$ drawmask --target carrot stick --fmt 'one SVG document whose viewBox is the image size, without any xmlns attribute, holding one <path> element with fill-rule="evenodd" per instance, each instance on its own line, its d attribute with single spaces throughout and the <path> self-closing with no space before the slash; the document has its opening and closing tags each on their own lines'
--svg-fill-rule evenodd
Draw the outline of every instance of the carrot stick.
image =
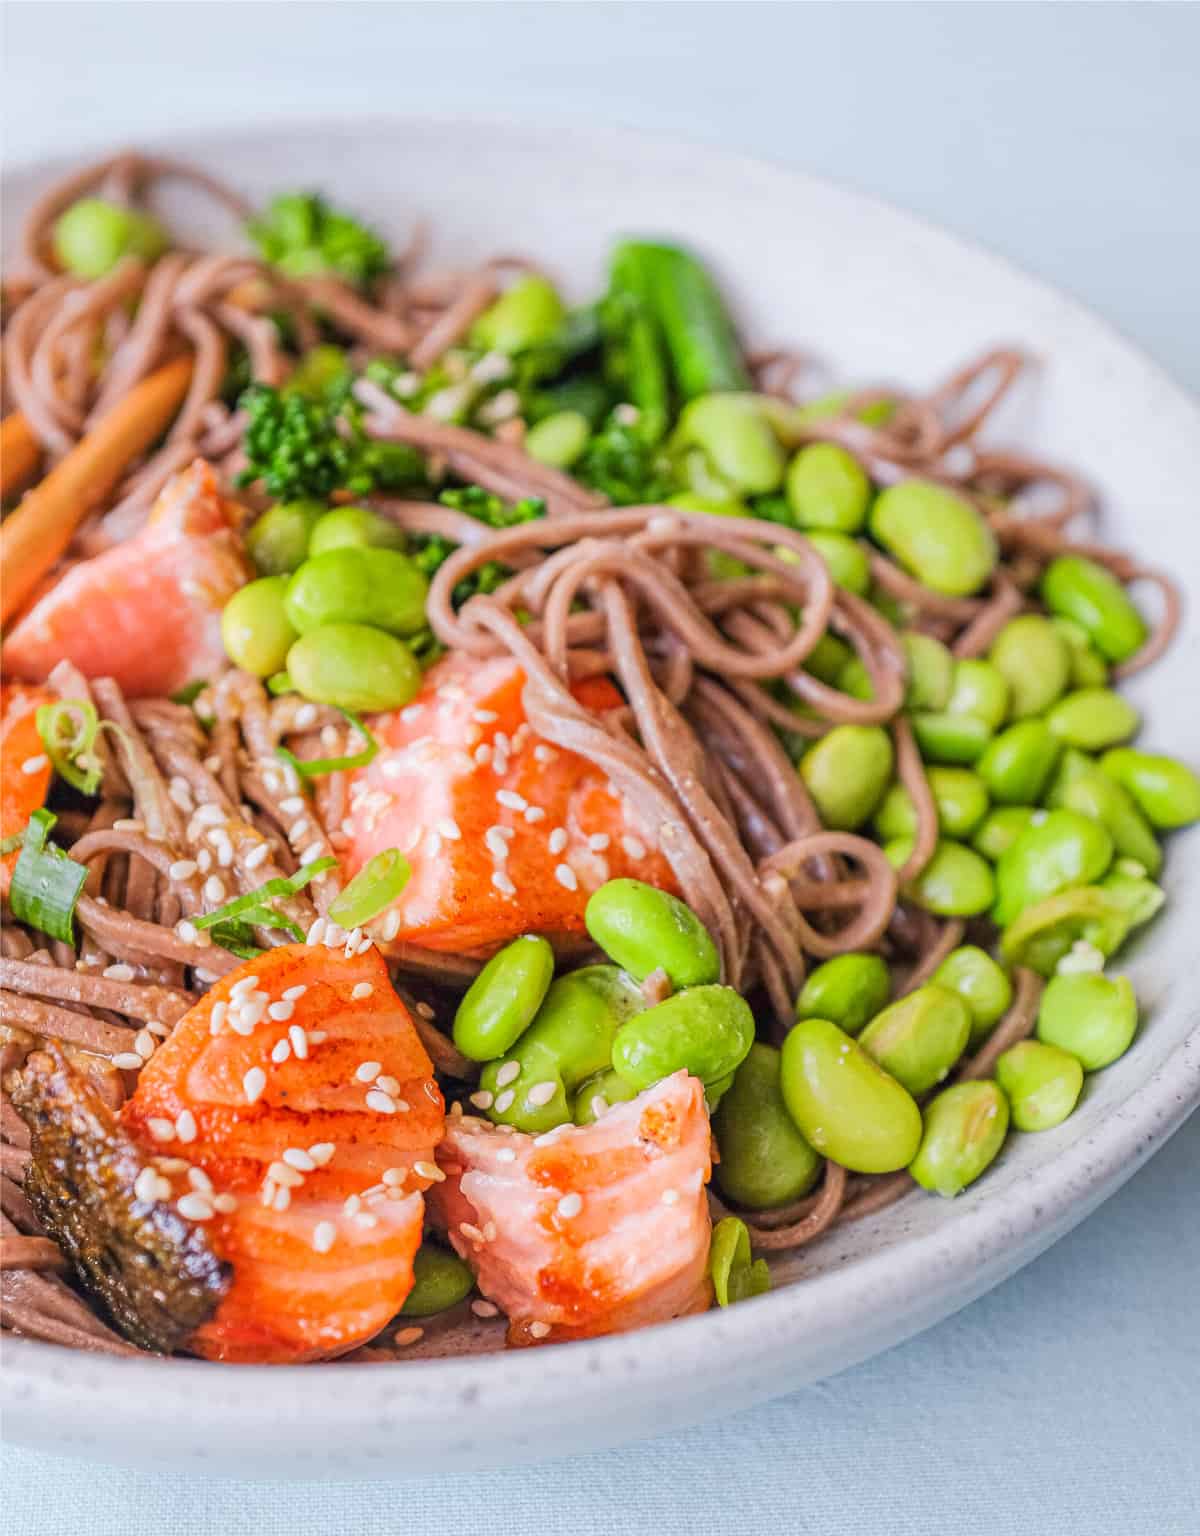
<svg viewBox="0 0 1200 1536">
<path fill-rule="evenodd" d="M 0 497 L 7 497 L 31 477 L 41 457 L 40 445 L 20 411 L 11 413 L 0 422 Z"/>
<path fill-rule="evenodd" d="M 155 441 L 173 417 L 185 395 L 194 365 L 190 357 L 182 357 L 165 365 L 136 385 L 24 498 L 19 506 L 0 526 L 0 622 L 7 622 L 63 553 L 83 516 L 113 490 L 132 461 Z"/>
</svg>

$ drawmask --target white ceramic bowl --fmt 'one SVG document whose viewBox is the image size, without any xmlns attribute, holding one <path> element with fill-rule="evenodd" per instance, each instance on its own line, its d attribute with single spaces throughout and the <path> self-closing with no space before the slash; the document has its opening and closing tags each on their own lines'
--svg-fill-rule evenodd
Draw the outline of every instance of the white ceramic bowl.
<svg viewBox="0 0 1200 1536">
<path fill-rule="evenodd" d="M 115 1361 L 16 1340 L 4 1348 L 5 1432 L 11 1440 L 98 1459 L 266 1476 L 373 1477 L 472 1469 L 590 1449 L 728 1413 L 851 1365 L 929 1326 L 992 1287 L 1061 1236 L 1127 1179 L 1200 1100 L 1200 829 L 1173 839 L 1166 874 L 1170 906 L 1128 958 L 1147 1021 L 1131 1052 L 1089 1082 L 1079 1110 L 1055 1132 L 1012 1138 L 997 1166 L 956 1202 L 915 1196 L 778 1264 L 775 1291 L 753 1302 L 624 1337 L 505 1354 L 388 1366 L 222 1367 L 183 1361 Z M 607 130 L 513 122 L 425 118 L 239 132 L 170 145 L 259 196 L 291 186 L 322 187 L 399 238 L 418 215 L 432 220 L 436 257 L 468 259 L 505 249 L 535 252 L 581 294 L 596 290 L 611 237 L 623 232 L 663 233 L 694 243 L 714 262 L 754 343 L 793 342 L 806 348 L 838 378 L 927 384 L 995 340 L 1017 342 L 1045 363 L 1000 435 L 1082 469 L 1103 492 L 1102 533 L 1172 568 L 1190 590 L 1192 617 L 1168 658 L 1132 685 L 1154 743 L 1200 762 L 1200 523 L 1200 412 L 1160 370 L 1083 308 L 992 256 L 898 211 L 799 174 L 698 148 Z M 5 185 L 6 226 L 55 168 L 14 171 Z"/>
</svg>

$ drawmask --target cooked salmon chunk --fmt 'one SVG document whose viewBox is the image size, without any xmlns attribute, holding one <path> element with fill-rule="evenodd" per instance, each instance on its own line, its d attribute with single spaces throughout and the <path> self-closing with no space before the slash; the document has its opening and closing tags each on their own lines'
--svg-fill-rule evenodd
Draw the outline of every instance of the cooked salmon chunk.
<svg viewBox="0 0 1200 1536">
<path fill-rule="evenodd" d="M 480 1291 L 508 1315 L 513 1344 L 623 1331 L 706 1308 L 710 1300 L 707 1266 L 711 1228 L 705 1189 L 711 1170 L 709 1125 L 701 1082 L 681 1071 L 614 1108 L 591 1126 L 566 1125 L 535 1138 L 471 1117 L 450 1117 L 437 1156 L 447 1180 L 429 1192 L 431 1215 L 476 1274 Z"/>
<path fill-rule="evenodd" d="M 36 725 L 36 713 L 39 706 L 51 701 L 52 696 L 44 690 L 7 683 L 0 685 L 0 840 L 22 833 L 32 813 L 44 804 L 51 777 L 51 766 Z M 20 850 L 15 849 L 0 857 L 0 896 L 7 893 Z"/>
</svg>

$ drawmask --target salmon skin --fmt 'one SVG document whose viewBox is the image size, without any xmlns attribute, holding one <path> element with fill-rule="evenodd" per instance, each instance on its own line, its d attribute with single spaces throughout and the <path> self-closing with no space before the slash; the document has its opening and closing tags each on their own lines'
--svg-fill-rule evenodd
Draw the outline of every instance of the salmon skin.
<svg viewBox="0 0 1200 1536">
<path fill-rule="evenodd" d="M 603 773 L 577 754 L 539 741 L 526 721 L 522 700 L 524 673 L 512 658 L 483 659 L 451 654 L 431 668 L 417 697 L 406 708 L 370 719 L 380 750 L 372 762 L 349 777 L 350 814 L 343 826 L 342 864 L 348 878 L 386 848 L 399 848 L 412 865 L 412 875 L 382 929 L 388 940 L 415 941 L 425 948 L 446 951 L 491 950 L 528 931 L 554 939 L 582 934 L 587 897 L 609 878 L 631 875 L 668 890 L 676 889 L 670 869 L 657 847 L 657 828 L 641 825 Z M 622 706 L 621 696 L 609 681 L 597 677 L 576 687 L 577 698 L 599 714 Z"/>
<path fill-rule="evenodd" d="M 479 1290 L 510 1319 L 509 1343 L 524 1344 L 624 1331 L 707 1308 L 712 1298 L 707 1269 L 711 1230 L 705 1187 L 711 1172 L 709 1123 L 701 1082 L 680 1071 L 612 1109 L 591 1126 L 564 1125 L 536 1138 L 469 1116 L 449 1117 L 437 1158 L 447 1178 L 429 1194 L 431 1216 L 476 1273 Z"/>
<path fill-rule="evenodd" d="M 59 661 L 69 659 L 87 678 L 113 677 L 127 696 L 164 696 L 214 676 L 226 663 L 220 632 L 220 614 L 225 603 L 252 575 L 228 504 L 222 498 L 212 466 L 199 459 L 164 487 L 144 528 L 135 537 L 73 567 L 38 598 L 11 630 L 3 645 L 4 669 L 14 676 L 42 682 Z"/>
</svg>

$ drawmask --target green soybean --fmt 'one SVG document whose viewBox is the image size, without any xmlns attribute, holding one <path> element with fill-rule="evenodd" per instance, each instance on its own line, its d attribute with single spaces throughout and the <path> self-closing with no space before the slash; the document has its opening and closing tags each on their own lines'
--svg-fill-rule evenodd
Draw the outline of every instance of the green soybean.
<svg viewBox="0 0 1200 1536">
<path fill-rule="evenodd" d="M 285 601 L 287 578 L 283 576 L 262 577 L 243 586 L 226 603 L 221 616 L 222 642 L 231 661 L 237 666 L 260 677 L 272 675 L 284 667 L 291 646 L 297 637 L 287 615 Z"/>
<path fill-rule="evenodd" d="M 638 880 L 625 878 L 607 881 L 592 894 L 585 910 L 585 924 L 593 940 L 640 983 L 656 970 L 664 971 L 675 989 L 716 982 L 720 974 L 720 958 L 711 936 L 691 908 L 674 896 Z"/>
<path fill-rule="evenodd" d="M 976 763 L 984 753 L 992 739 L 993 730 L 986 720 L 971 714 L 946 711 L 919 711 L 911 716 L 911 726 L 922 757 L 927 761 L 952 765 L 968 765 Z"/>
<path fill-rule="evenodd" d="M 718 392 L 700 396 L 684 406 L 674 438 L 679 445 L 700 448 L 713 471 L 722 483 L 740 495 L 757 495 L 773 492 L 783 483 L 786 461 L 782 448 L 753 396 Z"/>
<path fill-rule="evenodd" d="M 1091 644 L 1087 633 L 1072 620 L 1055 615 L 1051 620 L 1066 643 L 1070 656 L 1070 682 L 1072 687 L 1079 689 L 1105 686 L 1108 681 L 1108 666 L 1103 657 Z"/>
<path fill-rule="evenodd" d="M 1136 1033 L 1138 1020 L 1136 997 L 1127 977 L 1110 978 L 1098 973 L 1069 973 L 1054 976 L 1047 984 L 1040 1003 L 1036 1031 L 1038 1040 L 1067 1052 L 1078 1060 L 1086 1071 L 1099 1070 L 1117 1060 L 1129 1047 Z"/>
<path fill-rule="evenodd" d="M 921 1187 L 948 1198 L 958 1195 L 987 1169 L 1001 1150 L 1008 1129 L 1009 1107 L 1003 1091 L 994 1082 L 972 1081 L 951 1086 L 939 1093 L 926 1108 L 920 1147 L 908 1170 Z"/>
<path fill-rule="evenodd" d="M 1132 869 L 1121 869 L 1121 860 L 1098 883 L 1110 907 L 1119 912 L 1131 929 L 1149 921 L 1165 904 L 1165 893 L 1160 886 L 1146 877 L 1143 866 L 1132 860 Z"/>
<path fill-rule="evenodd" d="M 1157 874 L 1162 865 L 1162 851 L 1151 827 L 1127 791 L 1098 767 L 1089 767 L 1081 773 L 1055 786 L 1047 800 L 1051 806 L 1067 808 L 1089 817 L 1103 825 L 1112 838 L 1117 855 L 1138 861 L 1150 875 Z"/>
<path fill-rule="evenodd" d="M 297 569 L 306 558 L 312 533 L 316 525 L 328 513 L 325 504 L 315 501 L 301 500 L 276 504 L 258 518 L 246 535 L 247 549 L 258 571 L 264 575 L 289 574 Z"/>
<path fill-rule="evenodd" d="M 882 1068 L 853 1039 L 829 1020 L 810 1018 L 799 1021 L 785 1038 L 781 1054 L 781 1088 L 788 1112 L 806 1140 L 814 1149 L 850 1170 L 863 1173 L 893 1172 L 911 1162 L 921 1138 L 921 1113 L 909 1092 Z"/>
<path fill-rule="evenodd" d="M 413 1317 L 429 1317 L 448 1310 L 465 1299 L 474 1288 L 474 1276 L 468 1265 L 453 1253 L 429 1241 L 424 1241 L 414 1257 L 413 1266 L 414 1279 L 412 1288 L 400 1310 L 402 1315 Z"/>
<path fill-rule="evenodd" d="M 301 635 L 322 625 L 345 623 L 367 624 L 400 636 L 412 635 L 424 627 L 428 581 L 422 571 L 404 554 L 391 549 L 344 546 L 308 559 L 291 578 L 287 592 L 287 612 L 293 626 Z"/>
<path fill-rule="evenodd" d="M 865 701 L 873 698 L 874 692 L 869 673 L 864 663 L 857 654 L 853 654 L 838 674 L 835 681 L 838 689 L 852 697 Z"/>
<path fill-rule="evenodd" d="M 1128 791 L 1150 824 L 1159 831 L 1177 829 L 1200 819 L 1200 777 L 1186 765 L 1168 756 L 1153 754 L 1130 748 L 1114 748 L 1102 755 L 1100 767 Z"/>
<path fill-rule="evenodd" d="M 1136 709 L 1122 696 L 1106 688 L 1098 687 L 1077 690 L 1060 699 L 1047 713 L 1046 722 L 1053 733 L 1066 744 L 1087 751 L 1099 751 L 1127 740 L 1137 732 L 1140 722 Z"/>
<path fill-rule="evenodd" d="M 1100 886 L 1086 886 L 1066 890 L 1047 898 L 1024 911 L 1001 934 L 1001 953 L 1010 964 L 1027 966 L 1044 976 L 1050 976 L 1076 943 L 1083 942 L 1097 949 L 1105 956 L 1111 955 L 1125 939 L 1133 923 L 1120 903 Z"/>
<path fill-rule="evenodd" d="M 788 1203 L 807 1194 L 816 1183 L 822 1164 L 821 1158 L 805 1140 L 788 1113 L 780 1088 L 781 1068 L 780 1052 L 767 1044 L 755 1043 L 738 1069 L 712 1120 L 720 1155 L 714 1175 L 721 1193 L 738 1204 L 753 1209 L 764 1209 Z"/>
<path fill-rule="evenodd" d="M 860 1046 L 915 1097 L 920 1097 L 944 1080 L 967 1046 L 971 1028 L 971 1016 L 963 999 L 954 990 L 932 983 L 920 987 L 888 1006 L 868 1024 L 859 1037 Z"/>
<path fill-rule="evenodd" d="M 911 710 L 940 711 L 948 707 L 954 680 L 955 666 L 954 658 L 948 648 L 935 638 L 913 631 L 905 631 L 900 638 L 906 655 L 908 675 L 904 707 Z"/>
<path fill-rule="evenodd" d="M 381 548 L 403 551 L 406 544 L 405 532 L 390 519 L 367 507 L 345 506 L 325 513 L 314 525 L 309 539 L 308 554 L 315 557 L 333 550 L 348 547 L 361 548 Z"/>
<path fill-rule="evenodd" d="M 932 857 L 921 872 L 904 884 L 904 892 L 913 902 L 938 915 L 966 917 L 980 914 L 988 910 L 995 898 L 995 884 L 992 869 L 982 857 L 971 848 L 954 840 L 939 838 Z M 912 838 L 903 838 L 885 844 L 884 852 L 894 867 L 900 868 L 912 852 Z"/>
<path fill-rule="evenodd" d="M 935 801 L 940 831 L 948 837 L 960 839 L 969 837 L 988 812 L 988 795 L 981 779 L 970 770 L 936 765 L 925 772 Z M 889 789 L 875 811 L 872 824 L 883 841 L 914 837 L 917 823 L 916 812 L 910 795 L 902 784 L 895 783 Z"/>
<path fill-rule="evenodd" d="M 834 443 L 817 442 L 804 447 L 796 454 L 787 470 L 786 496 L 798 527 L 805 529 L 820 529 L 856 534 L 864 526 L 871 497 L 871 483 L 857 460 L 845 449 Z"/>
<path fill-rule="evenodd" d="M 524 452 L 536 461 L 549 466 L 566 470 L 574 464 L 585 450 L 591 435 L 590 422 L 582 413 L 572 410 L 562 410 L 547 416 L 530 428 L 523 442 Z"/>
<path fill-rule="evenodd" d="M 990 651 L 989 660 L 1005 678 L 1009 686 L 1009 710 L 1014 719 L 1020 719 L 1041 714 L 1063 694 L 1070 678 L 1070 655 L 1066 642 L 1050 620 L 1039 615 L 1022 615 L 1009 621 L 999 633 Z"/>
<path fill-rule="evenodd" d="M 1029 804 L 1038 800 L 1054 769 L 1063 748 L 1043 721 L 1025 718 L 1008 727 L 993 739 L 979 758 L 977 770 L 987 786 L 993 800 L 1000 804 Z"/>
<path fill-rule="evenodd" d="M 987 523 L 970 502 L 938 484 L 913 479 L 883 490 L 875 500 L 870 516 L 870 532 L 877 542 L 922 584 L 949 596 L 968 596 L 978 591 L 989 579 L 997 559 L 996 541 Z"/>
<path fill-rule="evenodd" d="M 1041 596 L 1050 612 L 1077 623 L 1100 654 L 1110 662 L 1118 663 L 1127 660 L 1144 644 L 1147 634 L 1145 623 L 1120 582 L 1103 566 L 1082 556 L 1064 555 L 1058 557 L 1047 566 L 1041 581 Z"/>
<path fill-rule="evenodd" d="M 854 1035 L 887 1003 L 890 993 L 890 973 L 884 960 L 878 954 L 848 953 L 831 958 L 815 968 L 807 978 L 799 996 L 796 1009 L 798 1019 L 814 1017 L 830 1020 L 850 1035 Z"/>
<path fill-rule="evenodd" d="M 576 1124 L 583 1125 L 593 1123 L 616 1104 L 629 1101 L 636 1097 L 640 1090 L 609 1068 L 586 1079 L 576 1091 L 573 1109 L 573 1118 Z"/>
<path fill-rule="evenodd" d="M 1069 809 L 1046 811 L 1034 817 L 996 865 L 996 900 L 992 917 L 1002 927 L 1027 908 L 1067 888 L 1094 884 L 1105 873 L 1113 857 L 1113 838 L 1099 822 Z"/>
<path fill-rule="evenodd" d="M 152 262 L 168 248 L 169 237 L 159 221 L 147 213 L 96 197 L 85 197 L 71 204 L 56 220 L 52 234 L 53 249 L 58 262 L 66 271 L 89 280 L 104 276 L 125 256 L 134 256 L 146 263 Z"/>
<path fill-rule="evenodd" d="M 951 714 L 973 716 L 984 721 L 992 731 L 998 730 L 1007 717 L 1010 703 L 1010 691 L 1008 681 L 1002 672 L 990 662 L 968 657 L 955 663 L 950 697 L 944 708 Z"/>
<path fill-rule="evenodd" d="M 765 1258 L 751 1262 L 751 1247 L 748 1228 L 739 1218 L 728 1216 L 720 1220 L 713 1228 L 709 1254 L 709 1273 L 718 1306 L 723 1308 L 764 1293 L 770 1289 L 770 1272 Z"/>
<path fill-rule="evenodd" d="M 553 980 L 555 961 L 553 949 L 545 938 L 526 933 L 500 950 L 483 967 L 461 1000 L 453 1022 L 453 1038 L 459 1050 L 476 1061 L 488 1061 L 505 1054 L 534 1019 Z"/>
<path fill-rule="evenodd" d="M 977 829 L 972 839 L 972 847 L 990 861 L 995 863 L 1025 828 L 1038 809 L 1034 806 L 1010 805 L 993 808 Z"/>
<path fill-rule="evenodd" d="M 1012 986 L 1007 974 L 991 955 L 977 946 L 967 944 L 952 951 L 933 973 L 933 982 L 954 992 L 962 999 L 970 1016 L 970 1032 L 968 1044 L 973 1047 L 981 1043 L 1008 1009 L 1012 1000 Z"/>
<path fill-rule="evenodd" d="M 517 280 L 474 322 L 470 334 L 472 344 L 484 350 L 513 355 L 554 339 L 562 327 L 567 314 L 556 289 L 546 278 L 536 274 L 529 274 Z"/>
<path fill-rule="evenodd" d="M 809 541 L 826 562 L 832 579 L 840 587 L 860 596 L 865 596 L 869 589 L 871 580 L 868 556 L 858 541 L 847 535 L 831 531 L 810 530 L 807 535 Z"/>
<path fill-rule="evenodd" d="M 1009 1101 L 1012 1125 L 1023 1133 L 1050 1129 L 1060 1124 L 1073 1112 L 1082 1090 L 1084 1070 L 1078 1059 L 1065 1050 L 1036 1041 L 1024 1040 L 1002 1054 L 997 1061 L 995 1078 Z"/>
<path fill-rule="evenodd" d="M 841 725 L 835 727 L 813 745 L 801 762 L 799 771 L 826 827 L 851 830 L 861 826 L 869 817 L 885 791 L 892 772 L 894 757 L 891 738 L 880 726 Z"/>
<path fill-rule="evenodd" d="M 831 686 L 836 683 L 839 673 L 855 657 L 852 648 L 833 634 L 827 632 L 822 635 L 817 644 L 805 659 L 804 668 L 815 677 Z"/>
<path fill-rule="evenodd" d="M 286 670 L 294 687 L 304 698 L 357 712 L 375 712 L 402 707 L 413 698 L 421 686 L 421 670 L 413 654 L 403 642 L 380 630 L 366 625 L 339 623 L 312 629 L 295 641 L 286 655 Z"/>
<path fill-rule="evenodd" d="M 692 986 L 635 1016 L 620 1028 L 612 1044 L 612 1066 L 623 1078 L 643 1089 L 682 1069 L 710 1085 L 736 1069 L 754 1041 L 754 1018 L 747 1002 L 733 988 L 717 985 Z"/>
</svg>

